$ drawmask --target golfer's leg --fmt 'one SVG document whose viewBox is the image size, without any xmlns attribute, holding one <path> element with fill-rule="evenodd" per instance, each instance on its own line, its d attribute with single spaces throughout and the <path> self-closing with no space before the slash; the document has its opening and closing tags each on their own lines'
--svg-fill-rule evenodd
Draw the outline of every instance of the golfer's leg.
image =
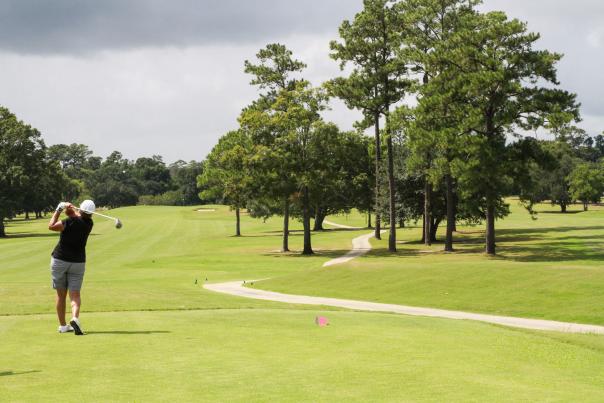
<svg viewBox="0 0 604 403">
<path fill-rule="evenodd" d="M 82 286 L 85 270 L 85 263 L 73 263 L 70 267 L 68 275 L 68 283 L 69 293 L 71 301 L 72 312 L 73 318 L 79 318 L 81 303 L 80 291 Z"/>
<path fill-rule="evenodd" d="M 66 307 L 66 303 L 67 289 L 56 289 L 56 310 L 59 322 L 62 327 L 66 325 L 65 315 Z"/>
<path fill-rule="evenodd" d="M 81 300 L 80 291 L 69 291 L 70 300 L 71 300 L 72 317 L 75 318 L 79 318 L 80 309 L 81 305 Z"/>
<path fill-rule="evenodd" d="M 67 276 L 67 271 L 69 267 L 68 263 L 57 259 L 51 258 L 51 262 L 50 266 L 52 279 L 52 285 L 56 292 L 56 309 L 59 322 L 62 327 L 66 325 L 65 319 L 66 299 L 68 285 Z"/>
</svg>

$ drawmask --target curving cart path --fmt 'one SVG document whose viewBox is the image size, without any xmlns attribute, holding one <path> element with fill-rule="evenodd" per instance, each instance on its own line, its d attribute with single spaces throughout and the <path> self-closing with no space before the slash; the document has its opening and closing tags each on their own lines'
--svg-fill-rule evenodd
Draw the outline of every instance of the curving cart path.
<svg viewBox="0 0 604 403">
<path fill-rule="evenodd" d="M 324 263 L 322 267 L 327 267 L 348 262 L 349 261 L 366 253 L 371 250 L 371 245 L 369 241 L 374 235 L 373 233 L 369 233 L 355 238 L 351 241 L 353 246 L 351 250 L 343 256 L 330 260 Z M 361 229 L 354 227 L 348 226 L 335 223 L 325 220 L 324 222 L 325 224 L 339 228 L 348 229 Z"/>
<path fill-rule="evenodd" d="M 500 316 L 418 307 L 353 300 L 285 294 L 244 287 L 244 281 L 233 281 L 224 283 L 204 284 L 204 288 L 213 291 L 230 295 L 255 299 L 265 300 L 296 304 L 324 306 L 330 306 L 362 311 L 381 312 L 452 319 L 463 320 L 471 320 L 519 328 L 572 333 L 585 333 L 604 334 L 604 326 L 590 325 L 543 320 Z"/>
<path fill-rule="evenodd" d="M 512 327 L 536 330 L 553 331 L 569 333 L 583 333 L 604 334 L 604 326 L 572 323 L 546 320 L 511 317 L 438 309 L 379 303 L 364 301 L 286 294 L 244 287 L 245 281 L 233 281 L 224 283 L 204 284 L 204 288 L 212 291 L 242 297 L 296 304 L 323 306 L 329 306 L 364 311 L 392 313 L 416 316 L 422 316 L 461 320 L 471 320 Z M 342 263 L 349 261 L 368 252 L 371 248 L 369 241 L 373 233 L 353 238 L 353 249 L 342 257 L 330 260 L 323 265 L 324 267 Z M 355 228 L 325 221 L 326 224 L 342 228 L 354 229 Z"/>
</svg>

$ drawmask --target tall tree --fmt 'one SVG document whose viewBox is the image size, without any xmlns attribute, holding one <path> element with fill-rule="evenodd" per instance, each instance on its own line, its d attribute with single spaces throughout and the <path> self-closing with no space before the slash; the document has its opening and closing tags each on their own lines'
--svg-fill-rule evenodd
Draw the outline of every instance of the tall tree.
<svg viewBox="0 0 604 403">
<path fill-rule="evenodd" d="M 187 162 L 180 160 L 173 163 L 168 167 L 170 172 L 171 181 L 176 189 L 182 196 L 183 205 L 193 205 L 201 203 L 201 199 L 199 197 L 199 192 L 197 188 L 197 178 L 203 171 L 203 163 L 195 161 Z"/>
<path fill-rule="evenodd" d="M 17 212 L 23 208 L 27 191 L 34 178 L 40 174 L 40 164 L 44 160 L 45 146 L 39 132 L 35 129 L 21 121 L 6 108 L 0 106 L 0 237 L 6 237 L 4 220 L 11 217 Z"/>
<path fill-rule="evenodd" d="M 433 188 L 443 185 L 446 190 L 447 229 L 445 243 L 445 251 L 453 251 L 453 232 L 456 226 L 455 163 L 463 149 L 464 135 L 460 122 L 463 115 L 456 106 L 460 101 L 454 86 L 448 86 L 449 78 L 458 74 L 457 65 L 449 61 L 447 57 L 453 49 L 452 36 L 464 29 L 465 16 L 474 13 L 473 8 L 480 1 L 474 0 L 406 0 L 397 4 L 404 17 L 406 31 L 405 46 L 400 50 L 411 65 L 414 73 L 422 76 L 422 82 L 417 91 L 418 105 L 414 112 L 415 118 L 408 132 L 412 154 L 408 161 L 416 171 L 424 174 L 424 240 L 428 246 L 436 236 L 432 232 L 436 218 L 431 216 L 431 204 Z"/>
<path fill-rule="evenodd" d="M 604 167 L 602 164 L 590 163 L 581 163 L 575 168 L 569 176 L 568 180 L 570 184 L 570 190 L 573 200 L 581 201 L 585 210 L 587 212 L 589 203 L 599 203 L 604 192 Z"/>
<path fill-rule="evenodd" d="M 268 45 L 257 53 L 255 62 L 245 61 L 245 72 L 253 76 L 251 84 L 258 87 L 260 94 L 259 99 L 243 110 L 239 119 L 242 129 L 249 133 L 256 148 L 257 156 L 252 166 L 256 171 L 255 176 L 261 181 L 256 186 L 256 193 L 261 194 L 266 198 L 278 201 L 282 205 L 283 223 L 283 230 L 282 251 L 289 252 L 289 218 L 292 199 L 296 190 L 289 168 L 289 160 L 283 158 L 283 154 L 275 153 L 273 148 L 283 135 L 281 126 L 268 123 L 267 117 L 273 107 L 280 92 L 293 90 L 301 79 L 296 77 L 306 66 L 303 62 L 293 58 L 293 53 L 282 44 L 274 43 Z"/>
<path fill-rule="evenodd" d="M 380 208 L 379 203 L 381 162 L 380 119 L 382 115 L 385 119 L 385 133 L 388 156 L 387 172 L 389 195 L 389 212 L 390 220 L 389 251 L 396 251 L 396 221 L 393 146 L 389 122 L 390 108 L 403 98 L 410 85 L 407 75 L 407 67 L 405 62 L 399 55 L 399 50 L 403 44 L 404 30 L 402 15 L 395 6 L 396 2 L 388 0 L 364 0 L 364 9 L 356 15 L 352 22 L 347 20 L 342 23 L 339 30 L 341 42 L 333 41 L 329 44 L 332 50 L 331 57 L 339 61 L 342 71 L 348 63 L 352 64 L 352 71 L 348 77 L 340 77 L 329 82 L 327 86 L 332 94 L 344 100 L 349 108 L 361 109 L 365 118 L 359 125 L 367 127 L 369 122 L 373 123 L 375 130 L 376 181 L 375 236 L 380 240 Z"/>
<path fill-rule="evenodd" d="M 99 168 L 93 171 L 84 178 L 85 187 L 97 204 L 103 206 L 116 207 L 136 205 L 139 195 L 139 183 L 133 172 L 133 168 L 134 164 L 123 156 L 120 152 L 114 151 L 103 161 Z"/>
<path fill-rule="evenodd" d="M 134 175 L 138 182 L 139 186 L 138 193 L 144 195 L 158 195 L 167 191 L 171 185 L 171 181 L 170 172 L 163 161 L 162 157 L 158 155 L 155 155 L 150 158 L 146 157 L 142 157 L 137 159 L 132 167 Z"/>
<path fill-rule="evenodd" d="M 507 135 L 517 135 L 518 129 L 535 130 L 541 127 L 557 125 L 579 118 L 575 95 L 557 88 L 556 64 L 563 56 L 548 51 L 533 49 L 534 43 L 540 38 L 538 34 L 528 32 L 526 24 L 516 20 L 509 20 L 503 12 L 470 15 L 465 23 L 470 27 L 454 35 L 452 50 L 447 56 L 451 62 L 460 66 L 460 73 L 453 77 L 447 77 L 458 93 L 463 95 L 464 127 L 473 137 L 466 146 L 472 156 L 466 163 L 463 181 L 475 194 L 479 195 L 486 221 L 486 254 L 495 255 L 495 221 L 497 216 L 505 213 L 504 194 L 508 177 L 506 170 L 510 167 L 505 163 Z"/>
<path fill-rule="evenodd" d="M 246 164 L 250 154 L 251 144 L 250 139 L 242 130 L 229 132 L 222 137 L 207 157 L 203 172 L 198 178 L 198 185 L 201 190 L 200 198 L 220 198 L 235 211 L 236 221 L 235 236 L 241 236 L 241 228 L 240 221 L 241 209 L 245 208 L 249 195 L 249 184 L 251 179 Z"/>
<path fill-rule="evenodd" d="M 297 192 L 296 200 L 301 210 L 304 231 L 303 254 L 308 255 L 313 253 L 311 241 L 311 228 L 310 224 L 312 208 L 312 196 L 311 191 L 318 178 L 323 166 L 328 163 L 328 156 L 320 152 L 325 149 L 325 143 L 321 142 L 323 136 L 327 139 L 326 126 L 322 121 L 320 114 L 326 107 L 327 96 L 320 90 L 312 88 L 307 81 L 299 81 L 292 90 L 283 90 L 278 94 L 270 114 L 269 127 L 278 127 L 281 134 L 275 147 L 279 155 L 284 156 L 288 162 L 287 166 L 289 175 L 292 179 Z"/>
<path fill-rule="evenodd" d="M 551 157 L 554 161 L 551 166 L 543 167 L 536 165 L 529 170 L 529 175 L 535 185 L 530 198 L 535 202 L 550 201 L 552 205 L 559 205 L 562 213 L 567 213 L 567 208 L 573 201 L 570 188 L 569 178 L 575 168 L 581 161 L 576 155 L 569 143 L 561 141 L 543 141 L 541 146 Z"/>
</svg>

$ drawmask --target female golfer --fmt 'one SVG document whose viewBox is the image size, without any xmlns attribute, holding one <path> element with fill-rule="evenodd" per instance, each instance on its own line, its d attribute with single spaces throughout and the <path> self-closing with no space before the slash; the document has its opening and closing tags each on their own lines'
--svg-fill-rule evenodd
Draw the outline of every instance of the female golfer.
<svg viewBox="0 0 604 403">
<path fill-rule="evenodd" d="M 77 335 L 84 334 L 79 318 L 81 302 L 80 293 L 85 271 L 86 254 L 85 250 L 88 237 L 93 227 L 91 216 L 95 209 L 95 203 L 90 200 L 86 200 L 80 204 L 80 210 L 78 214 L 71 203 L 60 202 L 49 223 L 49 230 L 60 232 L 60 239 L 51 255 L 51 270 L 53 287 L 57 292 L 56 309 L 60 325 L 58 331 L 62 333 L 73 331 Z M 68 326 L 65 320 L 66 299 L 67 291 L 69 291 L 72 311 L 72 318 Z M 64 209 L 69 218 L 62 220 L 58 220 L 61 214 Z"/>
</svg>

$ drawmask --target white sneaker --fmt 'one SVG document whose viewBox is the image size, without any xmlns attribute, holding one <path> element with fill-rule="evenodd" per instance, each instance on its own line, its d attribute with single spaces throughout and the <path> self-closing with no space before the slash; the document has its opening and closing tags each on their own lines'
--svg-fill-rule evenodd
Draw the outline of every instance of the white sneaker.
<svg viewBox="0 0 604 403">
<path fill-rule="evenodd" d="M 84 335 L 84 331 L 83 330 L 80 322 L 78 318 L 72 318 L 70 322 L 70 324 L 74 331 L 75 335 Z"/>
<path fill-rule="evenodd" d="M 58 332 L 61 333 L 65 333 L 74 331 L 73 327 L 69 324 L 64 326 L 59 326 L 58 328 Z"/>
</svg>

